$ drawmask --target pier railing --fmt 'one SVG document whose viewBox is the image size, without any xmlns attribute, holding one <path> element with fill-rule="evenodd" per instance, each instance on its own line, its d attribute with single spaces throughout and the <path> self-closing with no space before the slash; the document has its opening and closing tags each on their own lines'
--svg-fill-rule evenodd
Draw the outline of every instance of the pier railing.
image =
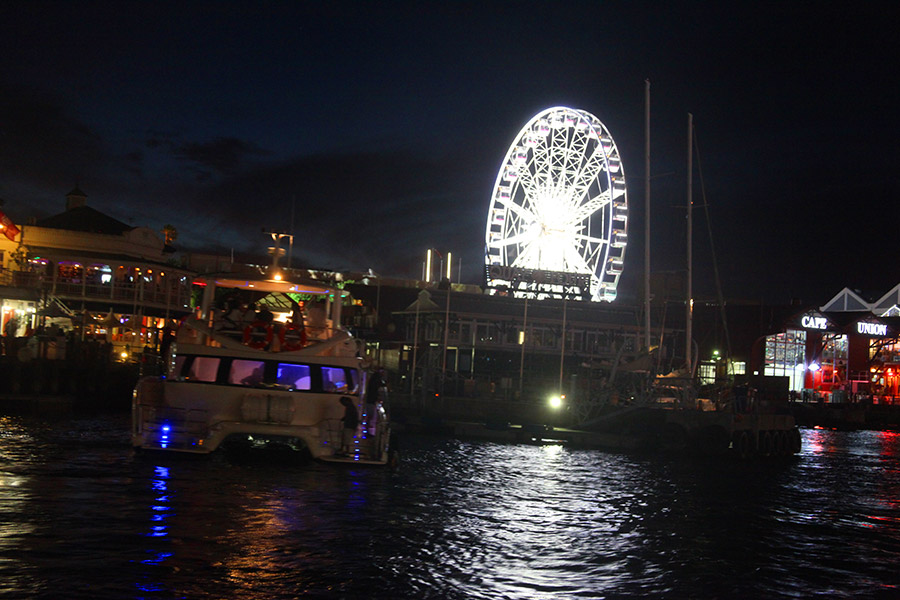
<svg viewBox="0 0 900 600">
<path fill-rule="evenodd" d="M 97 282 L 82 280 L 70 280 L 59 278 L 54 279 L 44 274 L 32 271 L 22 271 L 0 270 L 0 285 L 31 290 L 40 295 L 44 294 L 60 298 L 66 301 L 108 302 L 127 303 L 140 306 L 151 305 L 183 310 L 189 306 L 191 292 L 188 286 L 182 285 L 174 279 L 163 284 L 139 280 L 135 282 L 121 281 Z"/>
</svg>

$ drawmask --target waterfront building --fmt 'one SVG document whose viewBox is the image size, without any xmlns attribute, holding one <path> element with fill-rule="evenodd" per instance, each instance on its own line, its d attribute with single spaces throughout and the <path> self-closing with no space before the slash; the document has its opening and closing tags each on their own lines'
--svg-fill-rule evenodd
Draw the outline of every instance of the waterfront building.
<svg viewBox="0 0 900 600">
<path fill-rule="evenodd" d="M 510 400 L 543 398 L 551 394 L 591 397 L 618 368 L 620 377 L 635 372 L 647 373 L 658 368 L 659 354 L 650 355 L 641 345 L 642 332 L 638 312 L 634 305 L 555 300 L 539 301 L 485 294 L 476 286 L 477 293 L 461 291 L 462 286 L 444 286 L 418 290 L 414 301 L 392 315 L 402 341 L 395 345 L 397 368 L 404 378 L 400 383 L 403 392 L 422 397 L 444 396 L 494 398 Z"/>
<path fill-rule="evenodd" d="M 892 404 L 900 399 L 900 283 L 884 295 L 869 298 L 862 292 L 845 288 L 823 305 L 796 312 L 788 318 L 779 332 L 766 336 L 756 353 L 754 369 L 766 377 L 784 377 L 788 379 L 790 389 L 797 398 L 829 402 L 865 401 Z"/>
<path fill-rule="evenodd" d="M 21 233 L 13 240 L 2 238 L 0 244 L 3 260 L 3 310 L 4 326 L 22 306 L 30 309 L 27 326 L 34 328 L 50 319 L 66 319 L 82 333 L 95 330 L 117 346 L 128 346 L 134 350 L 155 342 L 166 320 L 179 318 L 190 311 L 191 272 L 175 264 L 173 251 L 159 233 L 147 227 L 128 225 L 87 205 L 87 196 L 77 187 L 67 194 L 64 212 L 20 225 Z M 16 334 L 24 333 L 25 324 L 19 322 Z"/>
</svg>

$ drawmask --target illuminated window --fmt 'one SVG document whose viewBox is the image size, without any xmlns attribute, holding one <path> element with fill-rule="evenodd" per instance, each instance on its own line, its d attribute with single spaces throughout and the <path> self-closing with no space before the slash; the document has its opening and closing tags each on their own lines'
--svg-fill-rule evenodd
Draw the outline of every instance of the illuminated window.
<svg viewBox="0 0 900 600">
<path fill-rule="evenodd" d="M 218 369 L 220 362 L 220 358 L 214 357 L 204 357 L 198 356 L 194 358 L 187 376 L 189 380 L 205 382 L 215 382 Z"/>
<path fill-rule="evenodd" d="M 263 361 L 249 360 L 233 360 L 229 370 L 228 383 L 239 385 L 255 386 L 263 382 L 264 378 L 265 364 Z"/>
<path fill-rule="evenodd" d="M 305 365 L 278 363 L 276 373 L 276 383 L 281 386 L 285 386 L 291 389 L 300 390 L 311 390 L 311 373 L 309 365 Z"/>
<path fill-rule="evenodd" d="M 348 385 L 346 373 L 343 368 L 327 367 L 322 366 L 321 369 L 323 390 L 327 392 L 344 393 L 348 393 Z"/>
<path fill-rule="evenodd" d="M 716 364 L 705 362 L 700 364 L 699 369 L 699 375 L 701 384 L 706 385 L 715 383 L 716 379 Z"/>
<path fill-rule="evenodd" d="M 764 376 L 784 376 L 789 377 L 789 389 L 796 391 L 803 390 L 805 349 L 806 345 L 806 332 L 802 330 L 788 330 L 783 333 L 767 336 L 766 341 L 764 363 Z"/>
</svg>

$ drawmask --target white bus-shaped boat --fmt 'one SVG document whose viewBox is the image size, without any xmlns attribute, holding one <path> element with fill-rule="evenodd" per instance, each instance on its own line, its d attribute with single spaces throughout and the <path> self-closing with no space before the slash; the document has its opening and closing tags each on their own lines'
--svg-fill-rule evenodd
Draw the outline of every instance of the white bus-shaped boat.
<svg viewBox="0 0 900 600">
<path fill-rule="evenodd" d="M 184 319 L 168 351 L 164 375 L 141 378 L 134 390 L 132 412 L 132 441 L 135 448 L 161 451 L 208 454 L 224 445 L 259 446 L 271 443 L 285 444 L 322 461 L 376 464 L 389 462 L 390 423 L 380 398 L 365 398 L 369 372 L 359 344 L 350 333 L 340 328 L 341 290 L 316 282 L 307 284 L 270 280 L 242 280 L 231 274 L 223 277 L 205 276 L 197 282 L 205 286 L 200 310 Z M 212 308 L 217 288 L 282 295 L 289 293 L 322 299 L 326 308 L 324 326 L 297 327 L 277 322 L 229 323 Z M 345 413 L 343 398 L 348 397 L 360 415 L 357 429 L 344 435 L 342 418 Z"/>
</svg>

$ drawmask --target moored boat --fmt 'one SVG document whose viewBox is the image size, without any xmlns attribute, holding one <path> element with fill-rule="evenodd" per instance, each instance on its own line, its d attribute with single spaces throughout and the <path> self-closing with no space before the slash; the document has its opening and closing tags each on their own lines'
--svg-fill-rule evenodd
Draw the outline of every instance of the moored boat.
<svg viewBox="0 0 900 600">
<path fill-rule="evenodd" d="M 171 452 L 207 454 L 224 447 L 288 446 L 322 461 L 384 465 L 388 462 L 390 446 L 390 422 L 377 386 L 369 385 L 373 372 L 357 339 L 340 327 L 341 290 L 316 282 L 292 282 L 279 279 L 239 279 L 234 275 L 204 276 L 197 281 L 204 291 L 198 310 L 184 319 L 165 355 L 166 363 L 163 375 L 140 378 L 134 391 L 132 409 L 132 443 L 135 448 Z M 262 297 L 279 301 L 291 314 L 279 320 L 265 308 L 242 319 L 235 298 L 249 299 L 250 304 Z M 316 318 L 306 325 L 300 303 L 315 307 Z M 217 296 L 223 308 L 215 310 Z M 356 424 L 350 417 L 356 411 Z"/>
</svg>

